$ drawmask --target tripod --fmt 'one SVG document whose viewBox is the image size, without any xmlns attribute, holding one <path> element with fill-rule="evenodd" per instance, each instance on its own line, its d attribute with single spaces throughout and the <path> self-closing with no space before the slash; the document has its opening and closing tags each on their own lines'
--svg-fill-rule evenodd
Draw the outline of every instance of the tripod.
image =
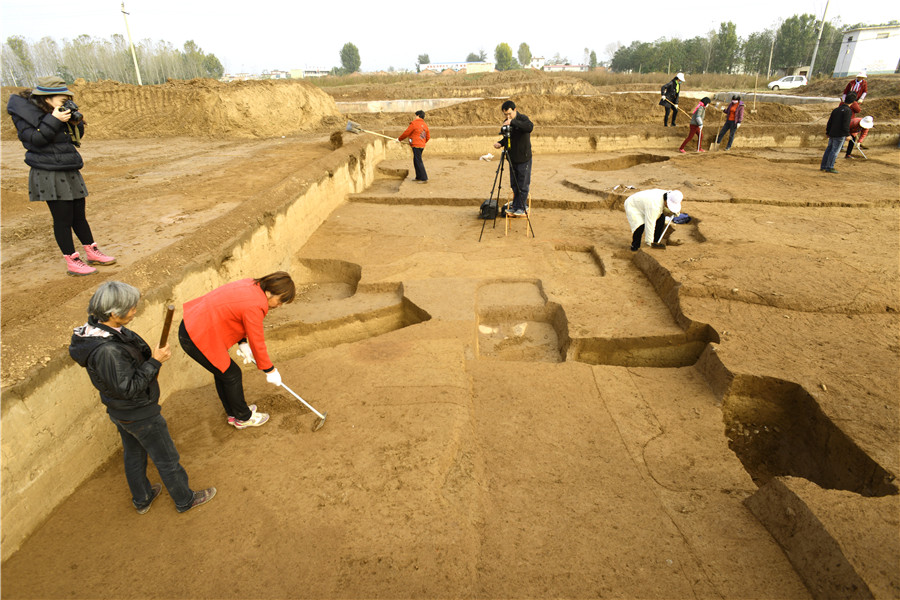
<svg viewBox="0 0 900 600">
<path fill-rule="evenodd" d="M 519 189 L 515 177 L 515 172 L 509 159 L 506 147 L 503 147 L 489 198 L 482 205 L 482 213 L 481 217 L 483 221 L 481 232 L 478 241 L 480 242 L 482 238 L 487 220 L 492 219 L 494 229 L 496 226 L 496 221 L 500 208 L 499 204 L 501 195 L 502 182 L 504 167 L 505 163 L 509 162 L 509 172 L 512 186 L 514 191 Z M 534 230 L 530 220 L 528 201 L 526 199 L 526 209 L 525 213 L 526 223 L 526 233 L 530 229 L 533 238 L 535 237 Z M 509 219 L 509 205 L 504 208 L 504 217 Z M 485 216 L 485 206 L 487 209 L 493 216 Z M 495 189 L 497 193 L 496 200 L 494 196 Z"/>
</svg>

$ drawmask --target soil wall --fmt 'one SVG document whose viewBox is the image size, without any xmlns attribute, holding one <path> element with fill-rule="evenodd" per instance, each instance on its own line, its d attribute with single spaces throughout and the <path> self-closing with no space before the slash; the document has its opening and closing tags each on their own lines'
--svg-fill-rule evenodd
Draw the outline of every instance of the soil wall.
<svg viewBox="0 0 900 600">
<path fill-rule="evenodd" d="M 67 496 L 107 460 L 120 445 L 114 430 L 108 425 L 106 413 L 97 410 L 96 392 L 78 366 L 66 357 L 58 357 L 31 378 L 3 391 L 2 476 L 0 498 L 4 518 L 2 534 L 2 560 L 6 560 Z M 335 208 L 351 193 L 362 191 L 375 178 L 375 167 L 384 157 L 384 144 L 379 141 L 361 139 L 345 150 L 345 159 L 306 187 L 289 177 L 267 192 L 284 198 L 282 209 L 268 219 L 256 221 L 235 238 L 227 239 L 210 254 L 201 254 L 164 284 L 144 290 L 139 312 L 162 315 L 166 304 L 175 304 L 179 311 L 182 303 L 249 272 L 260 273 L 291 269 L 290 260 Z M 180 361 L 178 369 L 163 369 L 160 375 L 161 401 L 182 390 L 206 384 L 206 372 L 192 361 Z M 135 329 L 147 340 L 158 339 L 161 327 L 149 330 Z"/>
</svg>

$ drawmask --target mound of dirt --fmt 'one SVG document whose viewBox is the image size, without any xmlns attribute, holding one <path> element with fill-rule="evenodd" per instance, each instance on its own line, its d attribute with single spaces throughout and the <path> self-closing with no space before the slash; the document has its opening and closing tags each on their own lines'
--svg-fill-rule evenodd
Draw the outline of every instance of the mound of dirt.
<svg viewBox="0 0 900 600">
<path fill-rule="evenodd" d="M 658 96 L 642 94 L 621 94 L 586 97 L 563 95 L 543 95 L 528 94 L 516 96 L 516 102 L 522 112 L 528 115 L 534 123 L 548 126 L 638 124 L 659 122 L 662 110 L 658 105 Z M 461 126 L 496 125 L 500 121 L 499 103 L 495 98 L 469 102 L 430 111 L 427 118 L 431 126 Z M 773 103 L 757 103 L 757 112 L 752 115 L 752 122 L 769 123 L 807 123 L 811 117 L 791 106 Z M 710 107 L 706 114 L 712 121 L 721 120 L 715 116 L 722 113 Z M 693 105 L 683 107 L 688 113 L 693 109 Z M 402 115 L 403 119 L 409 120 L 407 115 Z"/>
<path fill-rule="evenodd" d="M 819 80 L 814 81 L 808 85 L 796 90 L 791 90 L 790 93 L 801 95 L 826 96 L 840 96 L 846 86 L 854 77 L 844 77 Z M 882 98 L 894 96 L 900 96 L 900 76 L 896 75 L 868 76 L 868 90 L 866 103 L 873 98 Z"/>
<path fill-rule="evenodd" d="M 315 129 L 325 120 L 340 117 L 334 101 L 319 88 L 303 81 L 293 80 L 276 80 L 223 83 L 209 79 L 173 80 L 161 85 L 138 86 L 109 81 L 90 83 L 79 80 L 70 87 L 88 123 L 90 137 L 94 139 L 145 138 L 182 136 L 228 138 L 264 138 L 281 136 Z M 16 133 L 10 118 L 3 119 L 2 139 L 15 139 Z M 5 98 L 22 88 L 3 88 Z"/>
<path fill-rule="evenodd" d="M 861 115 L 869 115 L 873 116 L 876 120 L 895 120 L 900 119 L 900 96 L 887 98 L 879 98 L 872 100 L 866 100 L 861 106 L 862 110 Z"/>
<path fill-rule="evenodd" d="M 366 84 L 324 88 L 326 92 L 339 101 L 350 101 L 380 99 L 384 100 L 418 98 L 463 98 L 504 97 L 522 94 L 585 95 L 592 95 L 596 93 L 595 88 L 581 79 L 555 76 L 537 70 L 517 70 L 480 74 L 452 74 L 413 78 L 386 84 L 372 83 Z"/>
</svg>

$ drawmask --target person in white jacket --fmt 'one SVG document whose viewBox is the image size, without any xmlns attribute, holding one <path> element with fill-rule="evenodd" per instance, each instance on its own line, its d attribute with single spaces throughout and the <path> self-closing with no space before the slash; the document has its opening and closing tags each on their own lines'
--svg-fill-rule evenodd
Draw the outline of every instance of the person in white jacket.
<svg viewBox="0 0 900 600">
<path fill-rule="evenodd" d="M 645 244 L 655 248 L 666 248 L 661 238 L 667 222 L 666 217 L 673 217 L 680 214 L 683 194 L 677 190 L 650 189 L 637 192 L 628 197 L 624 204 L 626 216 L 632 232 L 632 239 L 631 250 L 636 251 L 640 249 L 642 236 Z"/>
</svg>

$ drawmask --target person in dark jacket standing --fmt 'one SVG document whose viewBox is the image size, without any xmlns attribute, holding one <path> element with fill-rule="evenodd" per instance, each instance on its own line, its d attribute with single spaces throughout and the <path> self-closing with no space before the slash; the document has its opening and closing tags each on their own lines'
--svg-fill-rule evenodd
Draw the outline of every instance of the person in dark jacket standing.
<svg viewBox="0 0 900 600">
<path fill-rule="evenodd" d="M 88 264 L 107 265 L 115 263 L 116 259 L 103 253 L 95 242 L 85 212 L 85 200 L 88 192 L 80 172 L 84 162 L 77 149 L 85 130 L 85 122 L 72 101 L 72 94 L 59 76 L 38 78 L 38 85 L 32 90 L 26 90 L 10 97 L 7 108 L 18 131 L 18 137 L 26 149 L 25 161 L 31 168 L 29 176 L 29 198 L 31 202 L 44 201 L 52 214 L 54 235 L 66 262 L 68 275 L 81 276 L 96 273 L 96 269 Z M 84 261 L 75 249 L 72 239 L 73 231 L 83 245 L 85 255 Z M 70 103 L 70 108 L 64 108 L 63 103 Z"/>
<path fill-rule="evenodd" d="M 511 100 L 507 100 L 502 104 L 501 111 L 506 118 L 501 129 L 504 137 L 493 145 L 495 149 L 506 148 L 506 155 L 510 165 L 510 176 L 511 186 L 514 193 L 513 202 L 509 213 L 514 216 L 525 216 L 528 206 L 528 199 L 532 166 L 532 152 L 530 136 L 534 126 L 527 116 L 517 111 L 515 103 Z"/>
<path fill-rule="evenodd" d="M 826 131 L 829 141 L 821 161 L 820 170 L 835 174 L 839 173 L 834 168 L 835 161 L 843 145 L 845 139 L 850 133 L 850 125 L 853 113 L 850 106 L 856 101 L 856 96 L 851 91 L 839 106 L 832 111 L 826 126 Z"/>
<path fill-rule="evenodd" d="M 154 463 L 178 511 L 183 512 L 210 501 L 216 493 L 214 486 L 194 493 L 189 486 L 188 478 L 160 410 L 158 376 L 161 365 L 171 357 L 169 346 L 150 348 L 140 336 L 125 327 L 135 316 L 140 293 L 135 287 L 116 281 L 107 281 L 98 288 L 89 302 L 87 323 L 74 330 L 69 348 L 70 356 L 86 370 L 122 440 L 125 474 L 131 491 L 133 505 L 139 514 L 145 514 L 161 491 L 161 484 L 151 485 L 146 474 L 148 456 Z"/>
<path fill-rule="evenodd" d="M 664 126 L 667 126 L 670 110 L 672 114 L 671 121 L 671 125 L 675 127 L 678 110 L 678 104 L 680 92 L 680 84 L 685 81 L 684 74 L 679 71 L 673 79 L 661 88 L 661 98 L 659 105 L 663 106 L 665 110 L 664 121 Z"/>
<path fill-rule="evenodd" d="M 426 143 L 430 140 L 430 132 L 425 120 L 425 115 L 424 111 L 420 110 L 415 113 L 416 117 L 404 132 L 397 140 L 401 142 L 408 137 L 413 153 L 413 159 L 415 174 L 416 174 L 415 181 L 419 183 L 427 183 L 428 178 L 422 158 Z"/>
<path fill-rule="evenodd" d="M 726 133 L 730 131 L 729 139 L 725 151 L 730 150 L 737 130 L 740 126 L 743 120 L 744 110 L 744 105 L 739 95 L 733 95 L 730 105 L 724 111 L 726 119 L 716 139 L 716 145 L 720 144 Z"/>
</svg>

